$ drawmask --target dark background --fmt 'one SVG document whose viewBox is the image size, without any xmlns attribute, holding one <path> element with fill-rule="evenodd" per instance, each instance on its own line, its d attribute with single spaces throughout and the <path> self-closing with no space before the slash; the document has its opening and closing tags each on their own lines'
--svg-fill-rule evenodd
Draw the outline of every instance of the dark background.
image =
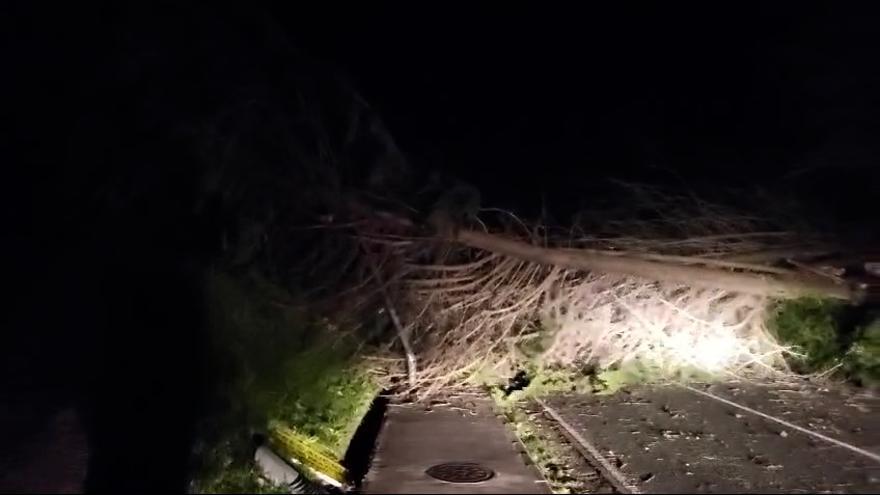
<svg viewBox="0 0 880 495">
<path fill-rule="evenodd" d="M 489 204 L 534 211 L 543 193 L 551 207 L 565 214 L 589 203 L 590 192 L 606 177 L 720 188 L 755 184 L 796 191 L 851 215 L 859 213 L 865 197 L 878 194 L 876 174 L 880 125 L 880 69 L 874 60 L 880 41 L 874 12 L 867 7 L 782 2 L 711 6 L 697 3 L 538 7 L 531 5 L 410 6 L 392 3 L 309 9 L 283 3 L 249 8 L 204 9 L 195 7 L 67 7 L 56 10 L 25 9 L 29 23 L 5 15 L 10 70 L 17 144 L 29 145 L 49 162 L 83 119 L 108 102 L 108 92 L 128 105 L 146 104 L 123 92 L 122 80 L 159 81 L 162 87 L 148 104 L 163 105 L 163 93 L 186 93 L 209 108 L 211 93 L 199 94 L 199 85 L 223 57 L 287 46 L 347 78 L 379 115 L 414 164 L 444 169 L 478 186 Z M 228 89 L 254 78 L 271 78 L 271 63 L 240 68 L 239 74 L 217 72 Z M 177 76 L 178 87 L 167 88 Z"/>
<path fill-rule="evenodd" d="M 93 451 L 90 486 L 94 490 L 128 488 L 181 489 L 196 420 L 203 411 L 201 278 L 217 252 L 218 226 L 234 204 L 193 212 L 201 172 L 189 132 L 227 102 L 284 91 L 289 74 L 333 73 L 347 80 L 381 117 L 414 168 L 436 168 L 478 186 L 485 205 L 502 206 L 533 216 L 544 203 L 563 224 L 567 216 L 607 196 L 606 179 L 621 178 L 698 191 L 710 198 L 723 188 L 760 186 L 784 195 L 795 193 L 813 214 L 851 233 L 876 229 L 880 117 L 877 16 L 849 5 L 791 3 L 570 5 L 442 4 L 413 6 L 391 2 L 308 10 L 288 2 L 251 7 L 76 5 L 5 3 L 0 8 L 4 101 L 0 146 L 4 168 L 2 181 L 3 269 L 9 304 L 4 325 L 2 402 L 27 422 L 5 426 L 27 432 L 64 405 L 75 404 L 82 413 Z"/>
<path fill-rule="evenodd" d="M 684 2 L 541 8 L 519 5 L 477 5 L 466 8 L 401 9 L 397 4 L 334 19 L 332 27 L 308 25 L 298 35 L 309 50 L 339 62 L 350 73 L 368 101 L 377 108 L 404 149 L 475 182 L 489 199 L 517 209 L 534 208 L 540 192 L 546 194 L 551 208 L 569 210 L 582 206 L 591 187 L 607 176 L 643 181 L 724 187 L 763 184 L 782 188 L 797 188 L 827 204 L 842 201 L 853 211 L 866 195 L 878 194 L 875 170 L 880 146 L 875 138 L 880 128 L 880 70 L 874 60 L 879 41 L 875 14 L 858 8 L 783 2 L 713 5 Z M 278 17 L 295 21 L 295 14 Z"/>
</svg>

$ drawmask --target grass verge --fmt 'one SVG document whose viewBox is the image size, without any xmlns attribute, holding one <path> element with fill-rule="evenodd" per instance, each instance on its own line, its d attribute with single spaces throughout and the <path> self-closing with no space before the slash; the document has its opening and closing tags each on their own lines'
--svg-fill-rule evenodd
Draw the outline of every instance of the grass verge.
<svg viewBox="0 0 880 495">
<path fill-rule="evenodd" d="M 211 349 L 214 357 L 209 373 L 215 386 L 212 392 L 213 412 L 203 423 L 195 454 L 197 466 L 191 490 L 203 493 L 241 493 L 277 490 L 260 480 L 252 463 L 251 434 L 266 432 L 271 423 L 279 422 L 311 438 L 341 459 L 359 424 L 379 390 L 355 352 L 356 343 L 341 333 L 330 323 L 278 302 L 292 300 L 282 289 L 256 276 L 237 277 L 219 273 L 209 277 L 206 290 L 212 336 Z"/>
<path fill-rule="evenodd" d="M 578 479 L 577 474 L 568 459 L 570 447 L 563 443 L 555 432 L 551 432 L 532 420 L 521 405 L 514 405 L 501 409 L 506 421 L 521 443 L 527 455 L 538 469 L 554 493 L 578 493 L 582 491 L 583 485 Z"/>
<path fill-rule="evenodd" d="M 528 399 L 513 400 L 500 388 L 492 388 L 489 392 L 495 402 L 496 408 L 503 416 L 507 424 L 519 441 L 528 457 L 540 472 L 554 493 L 583 493 L 591 491 L 592 486 L 589 480 L 597 478 L 587 478 L 591 471 L 573 447 L 566 443 L 560 434 L 536 419 L 538 412 L 527 411 L 527 405 L 536 405 Z"/>
</svg>

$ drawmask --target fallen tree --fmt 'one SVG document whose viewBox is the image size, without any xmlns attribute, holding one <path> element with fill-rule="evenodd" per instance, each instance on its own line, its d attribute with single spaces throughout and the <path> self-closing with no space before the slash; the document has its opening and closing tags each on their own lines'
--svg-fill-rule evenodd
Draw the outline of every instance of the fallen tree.
<svg viewBox="0 0 880 495">
<path fill-rule="evenodd" d="M 806 296 L 826 297 L 853 301 L 857 297 L 849 286 L 825 279 L 804 277 L 795 272 L 757 273 L 750 271 L 734 271 L 695 265 L 706 263 L 706 259 L 678 257 L 677 263 L 654 261 L 633 256 L 624 256 L 613 253 L 560 248 L 545 248 L 474 230 L 460 230 L 454 239 L 468 246 L 540 264 L 623 275 L 630 275 L 653 280 L 688 284 L 693 286 L 722 289 L 736 292 L 780 298 L 794 298 Z M 694 265 L 680 264 L 684 261 Z M 738 268 L 746 268 L 745 264 Z"/>
<path fill-rule="evenodd" d="M 318 226 L 315 232 L 333 240 L 313 253 L 330 260 L 319 264 L 339 272 L 329 278 L 347 281 L 345 288 L 327 287 L 348 310 L 335 312 L 363 319 L 368 308 L 385 307 L 391 318 L 386 325 L 386 351 L 370 356 L 399 390 L 424 398 L 444 389 L 482 380 L 486 375 L 509 376 L 525 362 L 574 369 L 586 366 L 609 367 L 635 360 L 668 369 L 687 368 L 745 376 L 788 373 L 784 356 L 790 352 L 765 325 L 767 312 L 778 300 L 808 296 L 858 303 L 864 288 L 844 280 L 837 270 L 825 271 L 815 256 L 835 252 L 833 242 L 787 221 L 771 221 L 726 210 L 691 197 L 655 194 L 648 203 L 656 216 L 631 211 L 615 218 L 597 210 L 566 229 L 523 220 L 504 210 L 488 209 L 469 215 L 436 213 L 422 216 L 373 208 L 368 201 L 347 200 L 336 222 Z M 347 262 L 332 262 L 343 251 Z"/>
</svg>

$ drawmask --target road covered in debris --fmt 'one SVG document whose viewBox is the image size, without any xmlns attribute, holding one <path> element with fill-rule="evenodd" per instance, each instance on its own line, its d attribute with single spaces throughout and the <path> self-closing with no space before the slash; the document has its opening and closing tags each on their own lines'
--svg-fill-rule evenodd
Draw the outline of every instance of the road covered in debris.
<svg viewBox="0 0 880 495">
<path fill-rule="evenodd" d="M 702 385 L 632 386 L 611 395 L 585 394 L 559 394 L 529 401 L 523 412 L 530 417 L 530 431 L 552 436 L 558 433 L 553 451 L 558 475 L 541 482 L 539 471 L 548 474 L 541 459 L 532 458 L 538 469 L 529 468 L 528 449 L 519 448 L 522 457 L 515 455 L 509 439 L 518 426 L 509 422 L 507 433 L 502 426 L 502 417 L 493 413 L 489 401 L 478 394 L 459 396 L 434 405 L 403 404 L 390 408 L 364 488 L 366 493 L 408 493 L 547 492 L 549 487 L 560 492 L 621 493 L 873 493 L 880 491 L 880 423 L 875 418 L 880 409 L 880 397 L 869 391 L 840 385 L 824 386 L 804 381 L 783 384 L 721 383 Z M 470 462 L 491 474 L 484 479 L 454 479 L 432 474 L 431 467 Z"/>
<path fill-rule="evenodd" d="M 784 385 L 718 384 L 700 386 L 634 387 L 609 396 L 589 395 L 558 395 L 543 400 L 545 415 L 552 417 L 563 427 L 569 440 L 621 493 L 714 493 L 737 492 L 768 493 L 875 493 L 880 491 L 880 422 L 876 420 L 880 407 L 880 397 L 862 390 L 835 387 L 829 388 L 801 382 Z"/>
</svg>

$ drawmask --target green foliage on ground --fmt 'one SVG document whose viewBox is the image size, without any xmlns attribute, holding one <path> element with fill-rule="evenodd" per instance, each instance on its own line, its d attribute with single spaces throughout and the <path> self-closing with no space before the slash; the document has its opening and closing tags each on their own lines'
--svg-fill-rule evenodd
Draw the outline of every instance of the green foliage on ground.
<svg viewBox="0 0 880 495">
<path fill-rule="evenodd" d="M 547 481 L 553 493 L 576 493 L 578 488 L 577 479 L 572 476 L 572 469 L 567 464 L 564 458 L 564 448 L 557 435 L 552 432 L 546 431 L 531 419 L 521 405 L 529 399 L 536 396 L 537 389 L 530 392 L 519 391 L 508 395 L 504 391 L 503 387 L 495 386 L 489 389 L 490 395 L 495 402 L 496 408 L 503 416 L 506 422 L 521 443 L 526 453 Z"/>
<path fill-rule="evenodd" d="M 639 360 L 633 360 L 603 368 L 587 365 L 575 368 L 552 366 L 542 362 L 543 352 L 552 344 L 559 329 L 558 324 L 548 319 L 543 319 L 534 325 L 534 331 L 516 345 L 521 359 L 517 368 L 525 371 L 530 380 L 528 386 L 505 395 L 505 400 L 512 401 L 546 396 L 556 393 L 585 393 L 612 394 L 627 386 L 642 384 L 678 382 L 713 381 L 717 376 L 686 365 L 673 368 L 659 366 Z M 488 387 L 491 389 L 504 387 L 509 377 L 503 377 L 491 370 L 477 370 L 471 377 L 471 383 Z"/>
<path fill-rule="evenodd" d="M 580 370 L 571 370 L 555 367 L 528 366 L 526 375 L 530 377 L 529 385 L 518 391 L 513 391 L 510 395 L 513 400 L 544 397 L 556 393 L 588 393 L 594 391 L 594 384 L 589 374 L 585 374 Z"/>
<path fill-rule="evenodd" d="M 484 380 L 478 383 L 486 388 L 499 404 L 510 404 L 523 400 L 546 397 L 555 394 L 566 393 L 611 395 L 626 387 L 635 385 L 700 382 L 710 382 L 716 380 L 719 376 L 691 367 L 685 366 L 673 369 L 664 368 L 640 361 L 634 360 L 623 364 L 619 364 L 603 369 L 592 367 L 573 369 L 524 363 L 523 368 L 528 378 L 528 385 L 515 390 L 509 390 L 507 381 L 496 374 L 478 373 L 474 375 L 474 379 Z"/>
<path fill-rule="evenodd" d="M 778 303 L 768 322 L 769 328 L 775 332 L 781 343 L 792 347 L 796 354 L 789 356 L 787 361 L 795 372 L 809 374 L 835 369 L 839 370 L 838 375 L 863 385 L 870 386 L 880 385 L 880 316 L 871 315 L 855 328 L 847 328 L 842 322 L 846 307 L 843 302 L 810 298 L 801 298 Z"/>
<path fill-rule="evenodd" d="M 844 368 L 848 375 L 855 381 L 865 386 L 876 387 L 880 386 L 880 317 L 875 317 L 871 322 L 857 329 L 853 342 L 844 359 Z"/>
<path fill-rule="evenodd" d="M 571 474 L 572 468 L 568 467 L 563 454 L 563 448 L 558 439 L 548 432 L 539 427 L 521 408 L 502 401 L 502 410 L 508 424 L 523 446 L 528 456 L 540 471 L 554 493 L 576 493 L 577 481 Z"/>
<path fill-rule="evenodd" d="M 209 278 L 206 285 L 206 305 L 209 310 L 213 360 L 210 372 L 216 385 L 214 396 L 218 411 L 205 422 L 204 442 L 196 453 L 202 462 L 195 485 L 197 491 L 239 492 L 256 485 L 244 483 L 253 473 L 249 445 L 251 434 L 266 432 L 270 423 L 277 421 L 313 438 L 341 458 L 379 389 L 355 354 L 356 344 L 325 320 L 315 319 L 292 305 L 292 298 L 280 288 L 257 276 L 239 277 L 218 273 Z"/>
<path fill-rule="evenodd" d="M 510 378 L 493 372 L 485 371 L 478 371 L 471 375 L 470 383 L 486 389 L 499 405 L 508 405 L 523 400 L 546 397 L 555 393 L 591 393 L 595 391 L 594 384 L 591 376 L 579 370 L 572 370 L 554 367 L 543 367 L 524 362 L 522 369 L 529 383 L 521 388 L 508 390 Z"/>
<path fill-rule="evenodd" d="M 663 367 L 651 363 L 638 360 L 633 360 L 626 363 L 616 365 L 600 371 L 595 375 L 594 384 L 594 392 L 600 395 L 611 395 L 628 386 L 644 384 L 665 384 L 674 383 L 711 382 L 718 379 L 719 375 L 707 372 L 692 366 L 683 366 L 675 368 Z"/>
<path fill-rule="evenodd" d="M 837 364 L 844 354 L 844 341 L 838 318 L 843 308 L 842 302 L 807 297 L 797 299 L 782 301 L 777 304 L 768 322 L 769 329 L 774 332 L 781 344 L 791 346 L 795 354 L 789 356 L 788 361 L 793 370 L 799 373 L 811 373 L 823 371 Z"/>
</svg>

